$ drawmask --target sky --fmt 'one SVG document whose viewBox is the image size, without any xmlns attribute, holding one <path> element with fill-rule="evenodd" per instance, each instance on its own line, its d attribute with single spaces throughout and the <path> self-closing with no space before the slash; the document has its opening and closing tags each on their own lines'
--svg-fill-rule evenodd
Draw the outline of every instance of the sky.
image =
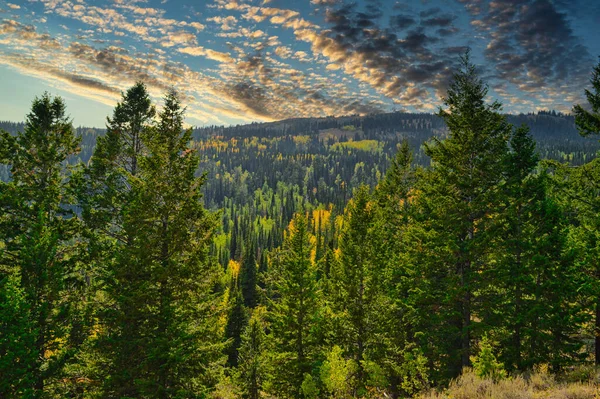
<svg viewBox="0 0 600 399">
<path fill-rule="evenodd" d="M 397 111 L 432 112 L 439 108 L 460 56 L 468 49 L 490 89 L 490 97 L 503 102 L 505 111 L 513 113 L 552 109 L 568 113 L 574 103 L 581 103 L 593 68 L 600 55 L 600 1 L 594 0 L 356 0 L 25 0 L 0 0 L 0 120 L 23 121 L 34 97 L 46 91 L 63 97 L 75 125 L 101 127 L 124 91 L 138 80 L 144 81 L 158 104 L 167 89 L 174 86 L 187 109 L 187 123 L 200 126 L 237 124 L 293 118 Z"/>
</svg>

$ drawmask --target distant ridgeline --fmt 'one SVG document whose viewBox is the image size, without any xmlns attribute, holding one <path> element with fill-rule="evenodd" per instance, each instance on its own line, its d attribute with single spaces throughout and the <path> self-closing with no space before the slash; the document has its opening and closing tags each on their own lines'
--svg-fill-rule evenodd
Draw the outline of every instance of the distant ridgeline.
<svg viewBox="0 0 600 399">
<path fill-rule="evenodd" d="M 433 136 L 445 137 L 447 130 L 442 120 L 435 115 L 426 113 L 418 114 L 398 112 L 365 116 L 290 119 L 276 122 L 247 124 L 229 127 L 215 126 L 193 129 L 194 145 L 201 155 L 200 172 L 206 172 L 208 178 L 204 187 L 206 205 L 213 209 L 223 209 L 223 227 L 227 237 L 227 247 L 231 247 L 231 229 L 236 229 L 234 222 L 244 213 L 252 223 L 268 223 L 260 229 L 271 232 L 268 246 L 280 244 L 283 228 L 299 208 L 333 205 L 336 210 L 343 209 L 353 190 L 362 183 L 375 186 L 385 172 L 400 142 L 406 138 L 414 152 L 414 161 L 422 166 L 430 163 L 421 148 L 421 144 Z M 573 116 L 552 112 L 541 112 L 527 115 L 509 115 L 508 121 L 516 126 L 528 124 L 541 158 L 556 159 L 578 165 L 590 160 L 600 148 L 598 141 L 593 138 L 583 138 L 576 132 Z M 78 127 L 77 132 L 82 138 L 81 153 L 69 163 L 87 162 L 91 156 L 97 136 L 104 133 L 104 129 Z M 0 122 L 0 128 L 12 133 L 23 129 L 23 123 Z M 0 179 L 8 179 L 8 172 L 3 165 L 0 170 Z M 275 219 L 282 231 L 276 233 L 271 225 Z M 223 253 L 223 263 L 230 255 Z"/>
<path fill-rule="evenodd" d="M 444 137 L 447 131 L 443 121 L 435 115 L 427 113 L 404 113 L 396 112 L 363 116 L 290 119 L 276 122 L 246 124 L 228 127 L 214 126 L 193 129 L 195 144 L 202 156 L 201 170 L 208 173 L 209 178 L 206 187 L 206 203 L 212 207 L 222 207 L 226 197 L 240 203 L 249 199 L 246 195 L 266 185 L 274 189 L 279 182 L 296 185 L 310 202 L 343 204 L 349 193 L 361 183 L 374 185 L 385 171 L 399 143 L 406 137 L 415 154 L 414 159 L 417 164 L 425 166 L 429 164 L 429 160 L 422 151 L 421 144 L 433 136 Z M 515 126 L 528 125 L 541 158 L 560 160 L 579 165 L 594 157 L 600 146 L 595 138 L 583 138 L 577 133 L 572 116 L 550 111 L 541 111 L 535 114 L 509 115 L 508 121 Z M 97 136 L 105 133 L 105 129 L 78 127 L 77 132 L 82 138 L 80 155 L 69 163 L 87 162 L 91 156 Z M 24 123 L 0 121 L 0 128 L 14 134 L 23 129 Z M 8 179 L 7 170 L 1 169 L 0 176 L 2 180 Z M 332 186 L 343 189 L 342 197 Z"/>
</svg>

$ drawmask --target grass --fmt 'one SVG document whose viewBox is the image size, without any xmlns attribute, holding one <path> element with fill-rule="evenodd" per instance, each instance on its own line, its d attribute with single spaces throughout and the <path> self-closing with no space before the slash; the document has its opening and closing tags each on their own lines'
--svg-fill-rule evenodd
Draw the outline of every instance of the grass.
<svg viewBox="0 0 600 399">
<path fill-rule="evenodd" d="M 448 388 L 442 391 L 433 390 L 419 396 L 419 399 L 600 399 L 600 382 L 597 372 L 585 373 L 578 371 L 573 371 L 558 379 L 547 371 L 547 367 L 538 367 L 535 371 L 527 375 L 519 375 L 496 381 L 489 378 L 481 378 L 470 370 L 466 370 L 462 375 L 451 383 Z M 586 380 L 580 380 L 578 375 L 584 376 Z"/>
</svg>

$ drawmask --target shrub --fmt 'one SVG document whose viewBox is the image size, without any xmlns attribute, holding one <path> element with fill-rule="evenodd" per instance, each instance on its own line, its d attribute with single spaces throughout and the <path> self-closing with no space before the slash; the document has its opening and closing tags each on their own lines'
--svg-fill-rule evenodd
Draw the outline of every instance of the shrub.
<svg viewBox="0 0 600 399">
<path fill-rule="evenodd" d="M 351 393 L 352 385 L 351 379 L 356 368 L 353 361 L 344 359 L 342 349 L 336 345 L 329 352 L 325 361 L 321 367 L 320 376 L 325 387 L 332 397 L 338 399 L 349 397 Z"/>
<path fill-rule="evenodd" d="M 495 381 L 506 378 L 507 375 L 503 364 L 499 362 L 493 352 L 492 344 L 487 335 L 484 335 L 479 345 L 479 352 L 477 356 L 472 356 L 471 360 L 473 364 L 473 369 L 476 375 L 483 378 L 488 377 Z"/>
</svg>

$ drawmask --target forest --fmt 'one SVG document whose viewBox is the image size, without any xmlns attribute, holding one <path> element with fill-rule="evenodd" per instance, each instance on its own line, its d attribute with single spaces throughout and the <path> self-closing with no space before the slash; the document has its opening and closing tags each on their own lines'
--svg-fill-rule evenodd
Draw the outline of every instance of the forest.
<svg viewBox="0 0 600 399">
<path fill-rule="evenodd" d="M 571 115 L 548 111 L 510 116 L 488 94 L 488 87 L 466 53 L 436 114 L 396 113 L 301 119 L 227 127 L 186 128 L 185 107 L 174 88 L 165 92 L 161 107 L 153 102 L 143 81 L 124 92 L 103 129 L 74 127 L 63 99 L 45 93 L 35 98 L 24 123 L 0 122 L 0 398 L 432 398 L 598 398 L 600 353 L 600 160 L 595 156 L 600 147 L 600 63 L 592 70 L 586 104 L 574 105 Z"/>
</svg>

